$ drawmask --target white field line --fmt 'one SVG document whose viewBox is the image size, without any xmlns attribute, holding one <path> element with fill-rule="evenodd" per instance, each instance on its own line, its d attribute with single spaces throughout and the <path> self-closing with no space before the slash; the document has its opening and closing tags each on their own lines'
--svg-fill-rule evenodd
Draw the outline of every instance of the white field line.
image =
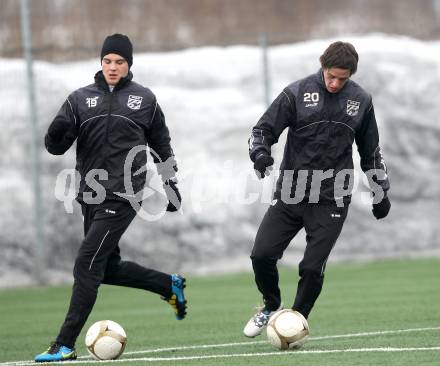
<svg viewBox="0 0 440 366">
<path fill-rule="evenodd" d="M 133 351 L 123 353 L 127 355 L 156 353 L 174 351 L 188 350 L 195 349 L 210 349 L 214 348 L 235 347 L 267 343 L 267 341 L 261 341 L 254 341 L 240 342 L 217 344 L 198 345 L 184 346 L 161 348 L 146 350 Z M 343 338 L 362 337 L 379 335 L 396 334 L 408 332 L 412 332 L 429 331 L 440 330 L 440 327 L 428 327 L 426 328 L 417 328 L 409 329 L 393 330 L 381 331 L 369 332 L 334 335 L 315 337 L 310 337 L 308 341 L 313 341 L 322 340 Z M 79 358 L 89 357 L 88 356 L 84 356 Z"/>
<path fill-rule="evenodd" d="M 255 357 L 274 356 L 282 357 L 283 356 L 289 356 L 301 354 L 314 354 L 349 353 L 386 352 L 384 353 L 397 352 L 435 351 L 440 351 L 440 346 L 436 346 L 432 347 L 405 347 L 401 348 L 393 347 L 365 348 L 341 349 L 323 350 L 283 351 L 260 353 L 247 353 L 225 354 L 210 355 L 190 356 L 162 357 L 143 357 L 137 358 L 112 360 L 108 361 L 87 360 L 56 362 L 51 362 L 50 365 L 57 364 L 80 364 L 101 363 L 144 362 L 184 361 L 226 358 Z M 37 365 L 34 361 L 28 361 L 21 363 L 2 363 L 1 365 L 25 366 Z M 39 363 L 42 364 L 49 364 L 47 363 Z"/>
<path fill-rule="evenodd" d="M 215 355 L 187 356 L 163 357 L 149 357 L 114 360 L 105 362 L 124 362 L 143 361 L 150 362 L 165 361 L 192 360 L 216 358 L 239 357 L 266 356 L 281 356 L 293 353 L 298 354 L 312 354 L 335 353 L 364 352 L 398 352 L 421 351 L 440 351 L 440 347 L 417 347 L 413 348 L 409 347 L 403 348 L 388 347 L 384 348 L 370 348 L 323 350 L 302 350 L 278 352 L 254 353 L 223 354 Z M 217 344 L 196 345 L 161 348 L 128 352 L 123 355 L 145 354 L 196 349 L 205 349 L 246 346 L 247 345 L 267 343 L 267 341 L 249 341 L 247 342 L 241 342 Z M 396 334 L 403 333 L 440 330 L 440 326 L 438 327 L 412 328 L 406 329 L 369 332 L 343 334 L 339 335 L 332 335 L 309 338 L 309 341 L 357 337 L 362 337 L 378 335 Z M 0 363 L 0 366 L 15 366 L 38 365 L 32 360 L 24 360 L 22 361 L 16 361 Z M 90 356 L 83 356 L 79 359 L 88 359 L 86 360 L 69 361 L 68 364 L 81 363 L 91 363 L 104 362 L 91 359 Z M 52 362 L 49 364 L 57 364 L 61 363 L 66 364 L 66 362 Z"/>
</svg>

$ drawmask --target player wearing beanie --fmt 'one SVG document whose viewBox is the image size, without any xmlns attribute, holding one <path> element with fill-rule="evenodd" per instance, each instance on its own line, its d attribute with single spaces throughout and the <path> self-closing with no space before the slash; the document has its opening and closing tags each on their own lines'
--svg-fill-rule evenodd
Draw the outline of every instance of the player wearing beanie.
<svg viewBox="0 0 440 366">
<path fill-rule="evenodd" d="M 74 264 L 74 281 L 70 304 L 65 320 L 56 339 L 47 350 L 35 357 L 35 362 L 54 362 L 76 359 L 75 342 L 95 303 L 100 284 L 108 284 L 142 289 L 158 294 L 172 306 L 178 321 L 186 316 L 186 302 L 184 294 L 185 278 L 176 274 L 172 275 L 144 267 L 137 263 L 121 260 L 119 240 L 136 215 L 142 201 L 146 175 L 145 167 L 147 160 L 146 148 L 148 144 L 155 163 L 160 164 L 158 170 L 162 177 L 168 200 L 167 211 L 173 212 L 179 210 L 181 199 L 175 176 L 177 169 L 163 112 L 151 90 L 132 81 L 133 47 L 128 37 L 120 34 L 113 34 L 105 39 L 101 53 L 101 70 L 95 74 L 95 83 L 79 89 L 69 95 L 50 125 L 45 138 L 45 145 L 50 154 L 62 155 L 77 141 L 77 160 L 76 169 L 81 177 L 77 199 L 80 204 L 84 220 L 84 236 Z M 133 151 L 135 154 L 131 166 L 126 170 L 126 163 Z M 127 180 L 131 182 L 130 190 L 126 185 Z"/>
</svg>

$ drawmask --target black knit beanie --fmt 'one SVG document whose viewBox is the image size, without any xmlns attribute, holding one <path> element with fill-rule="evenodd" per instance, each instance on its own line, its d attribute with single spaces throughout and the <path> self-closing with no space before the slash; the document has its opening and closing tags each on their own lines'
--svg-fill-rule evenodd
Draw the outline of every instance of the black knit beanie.
<svg viewBox="0 0 440 366">
<path fill-rule="evenodd" d="M 112 53 L 117 54 L 123 57 L 127 62 L 130 68 L 132 66 L 133 60 L 133 49 L 132 44 L 130 40 L 126 35 L 118 34 L 114 34 L 107 37 L 104 41 L 101 52 L 101 62 L 105 55 Z"/>
</svg>

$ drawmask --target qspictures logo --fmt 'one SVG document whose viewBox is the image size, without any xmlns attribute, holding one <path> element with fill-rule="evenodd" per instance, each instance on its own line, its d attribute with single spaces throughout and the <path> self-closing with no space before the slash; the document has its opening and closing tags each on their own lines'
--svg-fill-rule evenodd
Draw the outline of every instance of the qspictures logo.
<svg viewBox="0 0 440 366">
<path fill-rule="evenodd" d="M 361 201 L 366 204 L 371 204 L 371 200 L 380 202 L 384 195 L 382 187 L 376 181 L 386 180 L 386 172 L 381 169 L 372 169 L 363 173 L 353 169 L 345 169 L 340 171 L 328 170 L 284 170 L 274 169 L 270 175 L 264 179 L 263 183 L 258 179 L 250 164 L 246 168 L 232 160 L 220 162 L 198 162 L 178 174 L 179 183 L 183 182 L 183 196 L 186 210 L 199 214 L 212 205 L 234 205 L 234 207 L 257 204 L 275 204 L 273 191 L 280 174 L 284 174 L 278 200 L 286 204 L 295 204 L 301 202 L 307 197 L 309 203 L 318 203 L 321 198 L 321 187 L 325 187 L 327 194 L 333 195 L 336 203 L 339 207 L 344 206 L 344 198 L 359 190 Z M 178 207 L 179 201 L 176 195 L 166 195 L 163 185 L 165 181 L 175 174 L 174 168 L 175 164 L 174 156 L 162 162 L 159 157 L 150 147 L 149 152 L 155 157 L 156 165 L 151 161 L 133 171 L 136 155 L 145 151 L 148 147 L 140 145 L 131 149 L 125 160 L 122 192 L 110 192 L 128 201 L 137 212 L 139 217 L 146 221 L 157 221 L 165 215 L 168 200 Z M 92 169 L 83 177 L 74 169 L 64 169 L 58 174 L 55 189 L 55 197 L 64 204 L 66 212 L 73 213 L 73 203 L 78 194 L 80 184 L 82 179 L 89 189 L 83 192 L 82 197 L 83 201 L 89 204 L 100 204 L 105 200 L 107 192 L 103 184 L 109 177 L 109 173 L 103 169 Z M 135 192 L 132 181 L 137 175 L 146 173 L 146 183 L 143 190 Z M 183 215 L 183 207 L 178 212 Z"/>
</svg>

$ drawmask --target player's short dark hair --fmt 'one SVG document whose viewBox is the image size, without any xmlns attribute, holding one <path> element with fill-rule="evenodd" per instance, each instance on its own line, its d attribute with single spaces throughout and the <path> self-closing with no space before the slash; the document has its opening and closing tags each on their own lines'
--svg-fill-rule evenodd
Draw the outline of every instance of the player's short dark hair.
<svg viewBox="0 0 440 366">
<path fill-rule="evenodd" d="M 320 57 L 321 65 L 323 69 L 327 69 L 335 67 L 338 68 L 350 70 L 350 74 L 353 75 L 357 70 L 357 65 L 359 58 L 357 52 L 352 44 L 347 42 L 338 41 L 329 45 L 328 47 Z"/>
</svg>

